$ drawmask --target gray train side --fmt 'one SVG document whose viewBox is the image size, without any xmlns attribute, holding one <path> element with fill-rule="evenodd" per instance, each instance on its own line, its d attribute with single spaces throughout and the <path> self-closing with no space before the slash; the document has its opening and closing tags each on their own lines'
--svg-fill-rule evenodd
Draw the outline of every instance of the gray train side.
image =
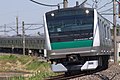
<svg viewBox="0 0 120 80">
<path fill-rule="evenodd" d="M 63 72 L 70 73 L 74 71 L 75 71 L 94 70 L 100 68 L 106 69 L 108 67 L 108 63 L 109 57 L 111 53 L 111 49 L 112 45 L 111 42 L 110 23 L 95 10 L 96 9 L 90 8 L 86 8 L 72 7 L 74 8 L 69 8 L 56 10 L 48 12 L 44 15 L 45 29 L 45 41 L 46 47 L 48 54 L 48 56 L 51 61 L 51 66 L 53 71 L 56 72 Z"/>
<path fill-rule="evenodd" d="M 22 53 L 23 49 L 23 40 L 22 36 L 1 36 L 0 39 L 0 52 L 13 53 L 21 53 L 22 55 L 23 51 Z M 36 52 L 37 55 L 44 54 L 44 44 L 45 42 L 44 37 L 36 36 L 25 36 L 25 52 L 26 54 L 31 53 L 35 54 Z"/>
</svg>

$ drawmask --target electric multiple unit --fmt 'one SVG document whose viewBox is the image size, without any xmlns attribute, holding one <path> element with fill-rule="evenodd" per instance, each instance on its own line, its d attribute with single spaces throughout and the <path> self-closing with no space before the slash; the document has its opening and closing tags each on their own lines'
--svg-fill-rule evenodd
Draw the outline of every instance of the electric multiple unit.
<svg viewBox="0 0 120 80">
<path fill-rule="evenodd" d="M 1 36 L 0 39 L 0 52 L 13 53 L 11 52 L 18 53 L 22 53 L 23 47 L 23 37 L 21 36 Z M 29 52 L 29 50 L 33 52 L 32 53 L 44 54 L 44 43 L 45 45 L 44 41 L 45 43 L 44 37 L 40 36 L 25 36 L 25 51 L 27 55 Z"/>
<path fill-rule="evenodd" d="M 67 72 L 76 71 L 81 70 L 79 71 L 90 70 L 94 70 L 98 68 L 107 68 L 108 66 L 108 61 L 111 51 L 111 41 L 110 24 L 107 20 L 98 13 L 95 9 L 91 8 L 85 8 L 74 7 L 70 8 L 60 9 L 55 10 L 45 13 L 44 17 L 45 35 L 45 44 L 47 51 L 47 55 L 50 60 L 52 64 L 51 66 L 53 71 L 56 72 Z"/>
</svg>

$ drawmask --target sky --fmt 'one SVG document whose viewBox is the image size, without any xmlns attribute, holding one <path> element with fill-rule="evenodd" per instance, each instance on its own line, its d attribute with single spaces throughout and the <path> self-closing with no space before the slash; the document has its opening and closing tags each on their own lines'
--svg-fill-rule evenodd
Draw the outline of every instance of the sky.
<svg viewBox="0 0 120 80">
<path fill-rule="evenodd" d="M 15 29 L 16 22 L 16 18 L 18 15 L 19 21 L 19 27 L 21 27 L 22 20 L 23 21 L 24 21 L 26 25 L 27 23 L 43 24 L 43 17 L 44 13 L 49 11 L 52 10 L 56 9 L 58 7 L 48 7 L 40 5 L 34 3 L 29 0 L 1 0 L 0 5 L 0 26 L 1 30 L 0 31 L 2 30 L 4 30 L 6 29 L 4 27 L 6 23 L 6 27 L 7 25 L 6 31 L 8 29 L 12 29 L 7 27 L 9 27 L 11 27 Z M 57 4 L 62 2 L 64 0 L 35 0 L 35 1 L 47 4 Z M 75 6 L 76 1 L 79 1 L 77 2 L 81 3 L 85 0 L 68 0 L 69 2 L 69 7 Z M 98 2 L 98 8 L 99 8 L 106 3 L 107 3 L 113 0 L 97 0 Z M 26 34 L 36 34 L 38 32 L 42 33 L 43 31 L 43 29 L 39 29 L 38 31 L 28 31 L 28 33 L 26 29 Z M 112 3 L 99 10 L 99 12 L 106 10 L 112 7 Z M 5 34 L 9 35 L 10 34 L 17 34 L 14 31 L 12 32 L 5 33 L 1 32 L 0 33 L 0 35 Z M 95 0 L 88 0 L 87 3 L 91 5 L 91 6 L 87 5 L 87 6 L 91 7 L 93 4 L 93 1 Z M 112 20 L 112 16 L 104 16 L 108 19 Z M 32 26 L 31 25 L 31 29 L 37 27 L 41 26 L 42 25 L 38 25 L 36 26 Z M 30 27 L 30 26 L 27 25 L 24 27 Z M 20 29 L 19 31 L 21 33 L 22 33 Z M 108 12 L 110 13 L 113 11 Z M 120 22 L 119 20 L 118 23 Z M 61 6 L 62 8 L 62 5 Z"/>
</svg>

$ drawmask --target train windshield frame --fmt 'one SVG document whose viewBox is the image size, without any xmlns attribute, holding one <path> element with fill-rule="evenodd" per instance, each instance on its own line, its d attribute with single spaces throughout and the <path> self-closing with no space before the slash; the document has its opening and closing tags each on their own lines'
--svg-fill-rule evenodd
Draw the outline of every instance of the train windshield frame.
<svg viewBox="0 0 120 80">
<path fill-rule="evenodd" d="M 75 9 L 77 8 L 73 9 L 57 10 L 46 13 L 46 20 L 49 34 L 51 43 L 58 42 L 74 41 L 77 40 L 86 40 L 93 39 L 93 35 L 94 19 L 94 9 L 89 9 L 79 8 Z"/>
</svg>

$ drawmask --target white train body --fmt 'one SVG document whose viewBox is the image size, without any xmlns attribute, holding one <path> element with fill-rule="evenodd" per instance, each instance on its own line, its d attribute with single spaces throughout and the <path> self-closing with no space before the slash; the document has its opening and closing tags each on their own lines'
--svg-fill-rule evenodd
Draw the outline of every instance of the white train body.
<svg viewBox="0 0 120 80">
<path fill-rule="evenodd" d="M 82 71 L 85 70 L 90 70 L 95 69 L 100 67 L 105 68 L 107 68 L 108 64 L 108 60 L 111 52 L 111 41 L 110 24 L 107 20 L 98 13 L 95 9 L 91 8 L 84 8 L 75 7 L 71 8 L 56 10 L 48 12 L 44 15 L 45 29 L 45 40 L 47 52 L 47 56 L 48 56 L 52 63 L 52 70 L 55 72 L 68 72 L 80 70 Z"/>
</svg>

